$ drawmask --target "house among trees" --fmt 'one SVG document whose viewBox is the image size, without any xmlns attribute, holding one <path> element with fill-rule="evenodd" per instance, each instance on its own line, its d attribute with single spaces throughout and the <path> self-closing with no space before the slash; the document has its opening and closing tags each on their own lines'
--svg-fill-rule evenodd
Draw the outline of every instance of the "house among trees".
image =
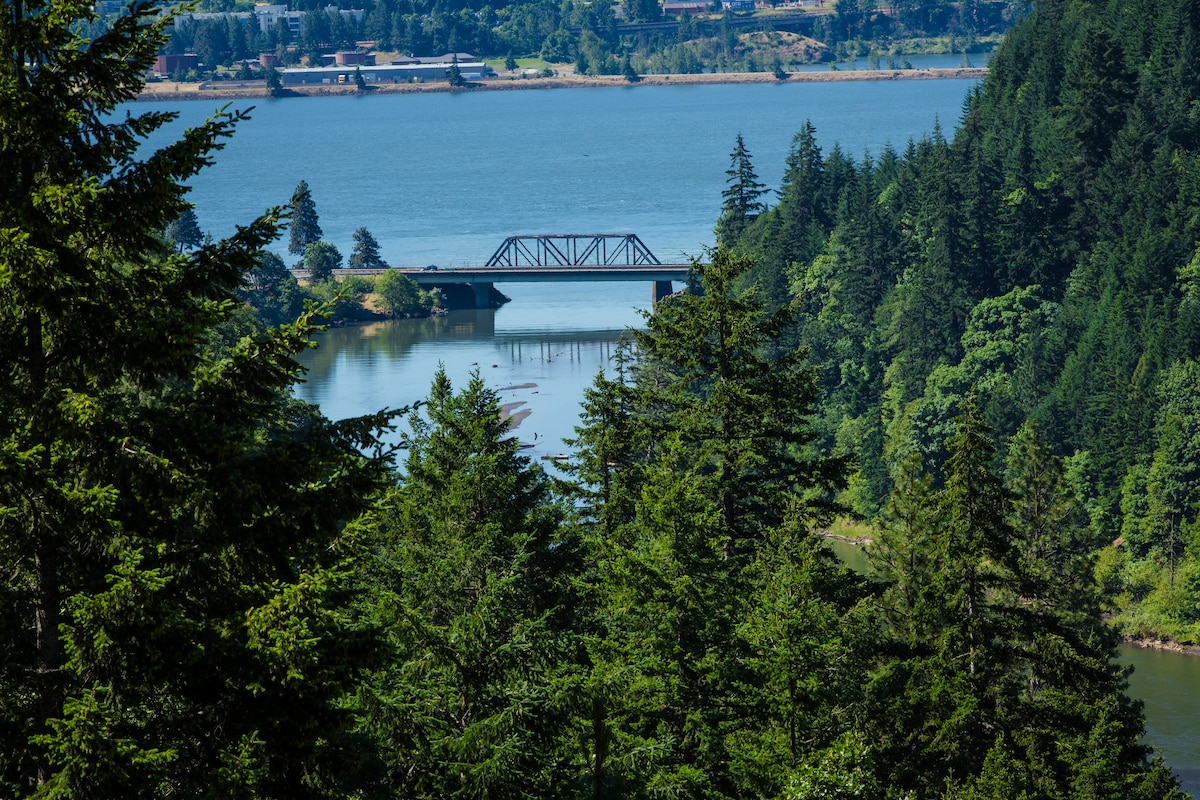
<svg viewBox="0 0 1200 800">
<path fill-rule="evenodd" d="M 664 0 L 662 10 L 663 16 L 669 16 L 692 15 L 704 13 L 711 10 L 712 4 L 701 0 Z"/>
<path fill-rule="evenodd" d="M 336 52 L 332 57 L 333 63 L 339 66 L 375 66 L 375 55 L 361 48 L 356 50 L 344 50 Z"/>
</svg>

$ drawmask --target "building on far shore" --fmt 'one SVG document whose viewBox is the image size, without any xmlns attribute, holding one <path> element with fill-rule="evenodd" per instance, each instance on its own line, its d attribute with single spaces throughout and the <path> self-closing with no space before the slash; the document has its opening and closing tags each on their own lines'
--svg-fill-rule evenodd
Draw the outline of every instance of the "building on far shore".
<svg viewBox="0 0 1200 800">
<path fill-rule="evenodd" d="M 183 54 L 159 54 L 156 58 L 154 69 L 154 73 L 159 76 L 168 76 L 179 70 L 186 71 L 199 68 L 199 56 L 193 52 Z"/>
<path fill-rule="evenodd" d="M 386 65 L 364 66 L 335 64 L 330 66 L 289 68 L 280 70 L 279 75 L 283 86 L 354 84 L 356 71 L 360 74 L 365 84 L 400 83 L 446 80 L 456 56 L 460 72 L 465 79 L 474 79 L 486 76 L 490 71 L 485 63 L 467 52 L 434 57 L 398 59 Z"/>
<path fill-rule="evenodd" d="M 713 4 L 704 0 L 664 0 L 662 7 L 662 12 L 664 16 L 671 16 L 692 15 L 705 13 L 711 10 Z"/>
</svg>

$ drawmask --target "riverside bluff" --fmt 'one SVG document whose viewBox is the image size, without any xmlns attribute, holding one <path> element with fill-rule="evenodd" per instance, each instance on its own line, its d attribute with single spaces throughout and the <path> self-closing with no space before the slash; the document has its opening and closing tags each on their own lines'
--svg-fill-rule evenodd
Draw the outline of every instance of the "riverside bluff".
<svg viewBox="0 0 1200 800">
<path fill-rule="evenodd" d="M 462 87 L 451 87 L 448 82 L 377 84 L 363 92 L 352 85 L 328 85 L 289 87 L 282 97 L 443 92 L 460 92 L 609 87 L 678 86 L 709 84 L 742 84 L 941 79 L 976 79 L 984 77 L 988 71 L 986 67 L 963 67 L 895 70 L 840 70 L 796 72 L 781 80 L 768 72 L 744 73 L 650 74 L 633 83 L 620 76 L 582 76 L 571 74 L 550 77 L 494 78 L 473 81 Z M 210 88 L 201 88 L 197 85 L 168 82 L 148 84 L 137 99 L 147 101 L 254 98 L 270 96 L 263 81 L 234 81 L 223 82 L 230 85 L 210 84 Z"/>
</svg>

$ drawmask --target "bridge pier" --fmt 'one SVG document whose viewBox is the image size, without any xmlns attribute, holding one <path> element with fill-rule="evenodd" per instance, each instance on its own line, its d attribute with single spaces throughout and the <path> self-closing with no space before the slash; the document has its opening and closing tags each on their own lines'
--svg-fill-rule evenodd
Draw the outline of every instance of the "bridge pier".
<svg viewBox="0 0 1200 800">
<path fill-rule="evenodd" d="M 656 304 L 661 300 L 673 293 L 673 282 L 669 280 L 663 281 L 654 281 L 652 291 L 652 304 Z"/>
<path fill-rule="evenodd" d="M 490 297 L 493 286 L 492 282 L 475 282 L 470 285 L 474 291 L 475 309 L 486 309 L 490 307 Z"/>
</svg>

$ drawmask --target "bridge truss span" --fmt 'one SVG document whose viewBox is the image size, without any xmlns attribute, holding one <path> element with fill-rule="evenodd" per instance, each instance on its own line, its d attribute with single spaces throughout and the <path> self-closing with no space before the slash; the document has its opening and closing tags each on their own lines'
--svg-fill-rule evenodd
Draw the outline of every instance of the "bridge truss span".
<svg viewBox="0 0 1200 800">
<path fill-rule="evenodd" d="M 508 237 L 487 261 L 486 267 L 552 267 L 629 265 L 634 266 L 658 266 L 660 262 L 636 234 L 552 234 L 548 235 L 524 235 Z"/>
</svg>

